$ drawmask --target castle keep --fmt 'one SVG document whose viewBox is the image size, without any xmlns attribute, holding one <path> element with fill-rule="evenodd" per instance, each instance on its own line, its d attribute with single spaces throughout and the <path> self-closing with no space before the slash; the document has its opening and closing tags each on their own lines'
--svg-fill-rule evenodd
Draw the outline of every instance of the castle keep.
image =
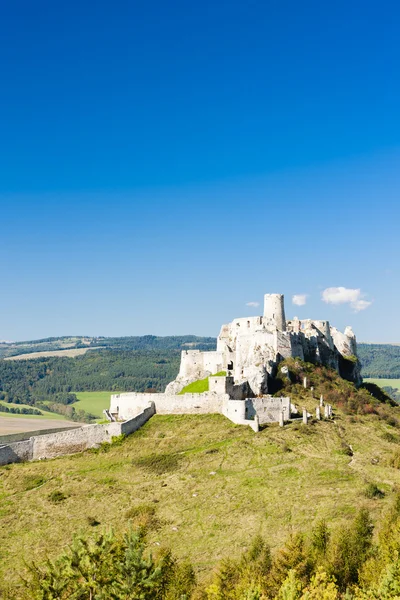
<svg viewBox="0 0 400 600">
<path fill-rule="evenodd" d="M 357 357 L 356 338 L 351 328 L 347 327 L 344 333 L 331 326 L 328 321 L 298 320 L 286 320 L 283 294 L 266 294 L 264 298 L 264 310 L 262 316 L 235 319 L 222 327 L 218 337 L 216 351 L 186 350 L 182 352 L 180 369 L 176 380 L 170 383 L 163 394 L 150 394 L 128 393 L 111 396 L 110 417 L 117 420 L 132 418 L 153 402 L 157 413 L 166 414 L 205 413 L 219 412 L 239 424 L 248 424 L 258 431 L 258 424 L 281 421 L 290 417 L 294 410 L 288 398 L 273 397 L 268 393 L 271 382 L 276 374 L 279 362 L 286 358 L 295 357 L 317 364 L 321 364 L 337 370 L 342 376 L 353 381 L 357 384 L 361 383 L 360 366 Z M 208 377 L 209 391 L 197 394 L 180 393 L 188 384 Z"/>
</svg>

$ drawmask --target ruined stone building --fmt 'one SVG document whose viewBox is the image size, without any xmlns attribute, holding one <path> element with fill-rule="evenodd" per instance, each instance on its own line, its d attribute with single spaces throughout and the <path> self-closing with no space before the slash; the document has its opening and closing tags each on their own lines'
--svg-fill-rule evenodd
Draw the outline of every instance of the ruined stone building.
<svg viewBox="0 0 400 600">
<path fill-rule="evenodd" d="M 182 350 L 180 370 L 176 380 L 170 383 L 163 394 L 150 394 L 128 393 L 113 395 L 111 399 L 110 413 L 117 419 L 131 418 L 150 402 L 154 402 L 156 413 L 205 413 L 220 412 L 236 423 L 251 425 L 254 429 L 258 429 L 258 423 L 277 422 L 284 416 L 288 419 L 293 411 L 289 398 L 280 398 L 269 396 L 269 387 L 276 373 L 279 362 L 286 358 L 295 357 L 317 364 L 321 364 L 337 370 L 341 375 L 357 384 L 361 383 L 360 366 L 357 357 L 356 339 L 351 327 L 346 327 L 344 334 L 331 326 L 328 321 L 298 320 L 286 320 L 283 294 L 266 294 L 264 298 L 264 310 L 262 316 L 239 318 L 222 327 L 218 337 L 216 351 Z M 209 377 L 209 391 L 199 394 L 179 394 L 189 383 Z"/>
</svg>

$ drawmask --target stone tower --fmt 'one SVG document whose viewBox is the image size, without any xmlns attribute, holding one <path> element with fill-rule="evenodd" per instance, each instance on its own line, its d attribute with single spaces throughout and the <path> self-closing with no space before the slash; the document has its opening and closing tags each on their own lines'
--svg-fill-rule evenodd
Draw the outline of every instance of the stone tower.
<svg viewBox="0 0 400 600">
<path fill-rule="evenodd" d="M 276 324 L 276 328 L 281 331 L 286 331 L 286 323 L 284 305 L 284 294 L 266 294 L 264 297 L 264 318 L 268 319 L 272 321 Z"/>
</svg>

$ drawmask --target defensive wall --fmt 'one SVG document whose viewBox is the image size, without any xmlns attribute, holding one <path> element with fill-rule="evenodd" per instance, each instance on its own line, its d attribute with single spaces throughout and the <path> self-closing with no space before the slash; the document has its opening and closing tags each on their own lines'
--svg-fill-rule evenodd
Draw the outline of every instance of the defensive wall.
<svg viewBox="0 0 400 600">
<path fill-rule="evenodd" d="M 111 442 L 112 438 L 122 434 L 128 435 L 141 427 L 155 412 L 154 403 L 151 403 L 134 416 L 123 422 L 114 422 L 106 424 L 95 424 L 43 435 L 32 436 L 27 440 L 0 445 L 0 466 L 15 462 L 55 458 L 61 456 L 81 452 L 87 449 L 97 447 L 104 442 Z"/>
<path fill-rule="evenodd" d="M 117 416 L 122 419 L 130 419 L 150 403 L 154 403 L 156 414 L 204 414 L 221 413 L 224 396 L 229 397 L 225 394 L 217 394 L 213 392 L 206 392 L 202 393 L 173 395 L 162 393 L 124 393 L 111 395 L 110 413 Z"/>
<path fill-rule="evenodd" d="M 111 395 L 110 413 L 116 418 L 127 419 L 131 418 L 150 403 L 154 404 L 155 414 L 208 414 L 217 413 L 222 414 L 236 424 L 247 425 L 258 431 L 260 424 L 279 422 L 281 413 L 285 415 L 286 419 L 290 418 L 292 408 L 289 397 L 275 397 L 268 395 L 256 398 L 234 399 L 227 393 L 210 391 L 202 393 L 175 395 L 164 393 L 147 394 L 143 393 L 126 393 Z M 210 387 L 222 388 L 222 384 L 232 378 L 219 377 L 214 380 L 209 378 Z"/>
</svg>

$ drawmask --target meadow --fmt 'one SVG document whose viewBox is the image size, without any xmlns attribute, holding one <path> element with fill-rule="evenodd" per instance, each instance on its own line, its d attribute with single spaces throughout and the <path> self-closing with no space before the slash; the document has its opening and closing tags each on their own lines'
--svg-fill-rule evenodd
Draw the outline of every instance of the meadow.
<svg viewBox="0 0 400 600">
<path fill-rule="evenodd" d="M 377 378 L 365 378 L 364 381 L 367 382 L 373 383 L 381 387 L 392 387 L 397 389 L 400 390 L 400 379 L 393 379 L 387 378 L 383 379 Z"/>
<path fill-rule="evenodd" d="M 104 417 L 103 410 L 109 408 L 110 404 L 110 400 L 111 394 L 116 394 L 120 392 L 112 391 L 96 391 L 94 392 L 74 392 L 76 395 L 79 401 L 73 405 L 77 410 L 82 409 L 96 416 L 97 419 L 103 419 Z"/>
<path fill-rule="evenodd" d="M 314 422 L 306 426 L 296 422 L 281 428 L 272 424 L 256 434 L 249 428 L 235 425 L 220 415 L 155 416 L 140 430 L 123 441 L 77 455 L 37 462 L 0 467 L 0 576 L 16 582 L 25 569 L 24 561 L 43 560 L 46 555 L 55 556 L 71 542 L 74 532 L 86 533 L 113 528 L 117 533 L 145 522 L 150 525 L 150 545 L 170 545 L 177 557 L 187 557 L 192 561 L 201 579 L 206 577 L 219 559 L 225 556 L 238 556 L 257 534 L 262 534 L 273 549 L 279 547 L 290 533 L 301 530 L 308 531 L 317 520 L 324 519 L 335 528 L 346 526 L 360 507 L 366 507 L 376 519 L 393 498 L 394 491 L 400 484 L 398 445 L 400 431 L 375 415 L 353 416 L 336 413 L 334 421 Z M 372 497 L 368 493 L 372 483 L 381 493 Z"/>
</svg>

